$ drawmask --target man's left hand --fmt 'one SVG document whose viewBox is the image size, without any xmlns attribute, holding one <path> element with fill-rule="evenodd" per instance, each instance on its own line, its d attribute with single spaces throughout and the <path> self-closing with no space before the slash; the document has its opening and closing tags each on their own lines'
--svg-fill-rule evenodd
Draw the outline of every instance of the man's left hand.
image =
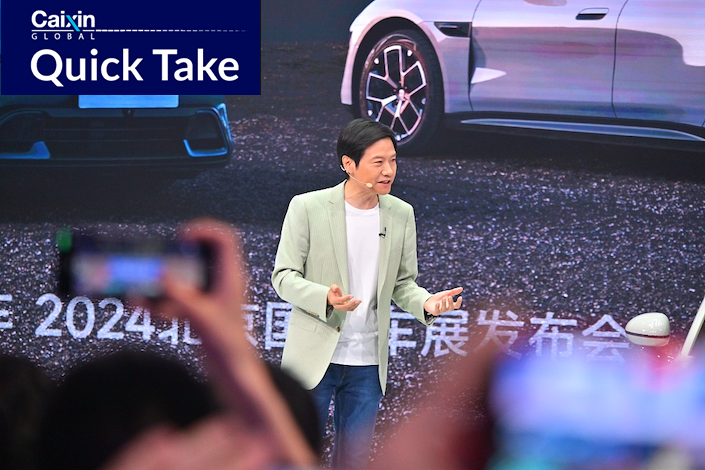
<svg viewBox="0 0 705 470">
<path fill-rule="evenodd" d="M 455 310 L 459 308 L 462 302 L 462 297 L 458 295 L 463 291 L 463 287 L 456 287 L 456 288 L 439 292 L 428 298 L 424 304 L 424 310 L 432 315 L 437 316 L 443 313 Z M 452 299 L 457 296 L 457 301 Z"/>
</svg>

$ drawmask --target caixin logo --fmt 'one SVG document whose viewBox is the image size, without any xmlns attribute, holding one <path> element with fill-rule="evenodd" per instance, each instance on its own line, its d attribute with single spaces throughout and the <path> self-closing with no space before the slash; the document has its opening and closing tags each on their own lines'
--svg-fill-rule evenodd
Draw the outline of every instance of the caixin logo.
<svg viewBox="0 0 705 470">
<path fill-rule="evenodd" d="M 54 93 L 87 94 L 200 94 L 207 92 L 238 94 L 258 94 L 260 89 L 259 31 L 260 11 L 259 0 L 248 0 L 235 18 L 216 14 L 223 7 L 220 0 L 199 0 L 197 9 L 191 0 L 171 0 L 168 8 L 143 10 L 144 0 L 121 0 L 117 2 L 99 2 L 84 0 L 32 1 L 2 0 L 2 35 L 14 39 L 12 47 L 3 49 L 2 94 L 50 94 Z"/>
<path fill-rule="evenodd" d="M 85 14 L 80 10 L 73 15 L 61 10 L 59 14 L 51 14 L 41 10 L 36 10 L 31 14 L 32 32 L 31 36 L 33 40 L 70 40 L 74 39 L 81 40 L 94 40 L 95 24 L 95 16 L 90 14 Z"/>
</svg>

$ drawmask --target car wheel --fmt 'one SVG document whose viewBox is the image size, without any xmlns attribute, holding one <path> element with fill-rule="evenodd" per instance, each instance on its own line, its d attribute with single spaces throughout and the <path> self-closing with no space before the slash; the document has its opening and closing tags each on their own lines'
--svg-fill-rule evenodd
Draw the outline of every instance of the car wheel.
<svg viewBox="0 0 705 470">
<path fill-rule="evenodd" d="M 390 127 L 397 135 L 398 147 L 406 153 L 422 153 L 428 150 L 434 142 L 441 124 L 444 104 L 443 89 L 439 63 L 431 44 L 421 33 L 411 30 L 401 30 L 385 36 L 371 49 L 362 67 L 359 85 L 359 109 L 360 115 L 382 123 Z"/>
</svg>

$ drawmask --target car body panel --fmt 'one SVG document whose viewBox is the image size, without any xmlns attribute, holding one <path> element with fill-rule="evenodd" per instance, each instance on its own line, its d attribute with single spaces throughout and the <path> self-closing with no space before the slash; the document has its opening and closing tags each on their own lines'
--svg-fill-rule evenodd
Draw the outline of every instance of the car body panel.
<svg viewBox="0 0 705 470">
<path fill-rule="evenodd" d="M 692 0 L 670 0 L 666 2 L 658 0 L 630 0 L 626 6 L 618 27 L 616 49 L 616 64 L 614 84 L 614 106 L 618 118 L 648 119 L 675 122 L 697 126 L 703 126 L 705 122 L 705 3 Z"/>
<path fill-rule="evenodd" d="M 481 70 L 488 69 L 496 72 L 496 78 L 473 84 L 469 95 L 473 111 L 504 111 L 509 112 L 563 114 L 614 117 L 611 101 L 611 91 L 614 66 L 614 38 L 619 13 L 626 0 L 573 0 L 568 2 L 508 0 L 486 0 L 481 2 L 473 19 L 472 38 L 475 75 Z M 601 5 L 605 15 L 580 15 L 596 5 Z"/>
</svg>

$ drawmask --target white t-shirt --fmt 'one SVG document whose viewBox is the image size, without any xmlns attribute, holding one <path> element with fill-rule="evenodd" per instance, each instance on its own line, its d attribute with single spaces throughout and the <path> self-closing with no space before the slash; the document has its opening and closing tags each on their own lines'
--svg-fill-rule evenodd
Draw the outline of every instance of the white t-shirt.
<svg viewBox="0 0 705 470">
<path fill-rule="evenodd" d="M 352 312 L 347 312 L 339 340 L 331 362 L 344 365 L 379 365 L 377 302 L 377 292 L 380 242 L 380 220 L 379 205 L 369 210 L 358 209 L 345 202 L 349 285 L 350 290 L 343 295 L 353 294 L 355 299 L 361 300 L 361 304 Z"/>
</svg>

